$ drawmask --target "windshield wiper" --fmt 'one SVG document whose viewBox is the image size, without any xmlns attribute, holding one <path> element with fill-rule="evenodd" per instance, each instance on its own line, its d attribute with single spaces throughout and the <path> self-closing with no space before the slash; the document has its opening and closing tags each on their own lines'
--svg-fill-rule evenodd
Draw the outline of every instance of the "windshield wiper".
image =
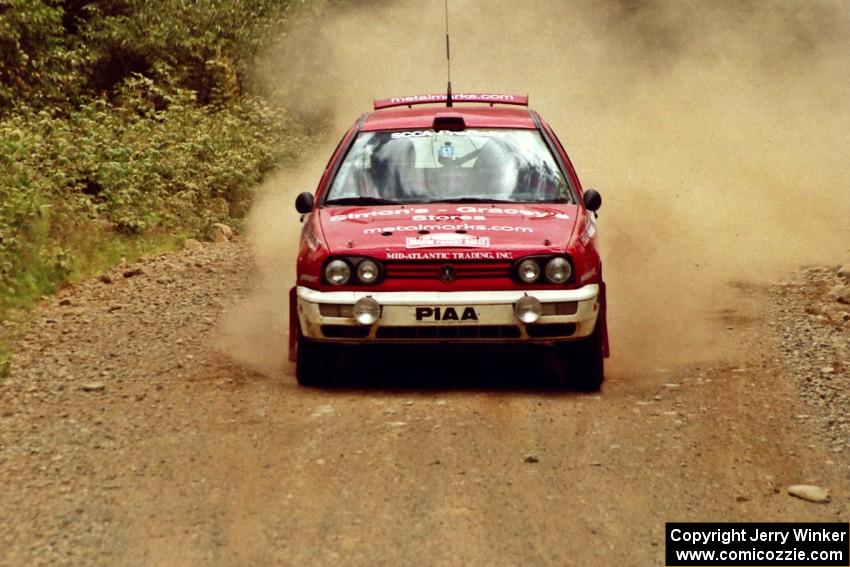
<svg viewBox="0 0 850 567">
<path fill-rule="evenodd" d="M 347 197 L 325 200 L 324 205 L 394 205 L 401 204 L 397 201 L 375 197 L 363 196 L 359 196 L 355 197 Z"/>
<path fill-rule="evenodd" d="M 436 200 L 426 201 L 421 204 L 440 203 L 477 203 L 512 204 L 516 205 L 527 204 L 541 205 L 556 204 L 561 204 L 570 203 L 570 201 L 566 199 L 559 199 L 551 201 L 523 201 L 479 197 L 459 197 Z"/>
<path fill-rule="evenodd" d="M 436 203 L 495 203 L 516 204 L 517 201 L 493 198 L 477 197 L 455 197 L 457 198 L 452 198 L 424 201 L 423 204 Z"/>
</svg>

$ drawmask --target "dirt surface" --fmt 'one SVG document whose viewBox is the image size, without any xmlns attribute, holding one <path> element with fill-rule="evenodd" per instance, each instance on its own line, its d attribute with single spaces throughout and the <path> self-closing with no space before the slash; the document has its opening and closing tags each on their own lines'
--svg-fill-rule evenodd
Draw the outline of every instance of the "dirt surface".
<svg viewBox="0 0 850 567">
<path fill-rule="evenodd" d="M 0 386 L 0 558 L 2 565 L 275 565 L 662 565 L 664 521 L 850 521 L 850 457 L 843 418 L 848 380 L 846 306 L 827 295 L 841 280 L 833 267 L 801 273 L 799 280 L 768 288 L 737 285 L 738 305 L 706 314 L 735 347 L 723 358 L 698 366 L 629 372 L 627 361 L 614 361 L 600 396 L 554 391 L 545 386 L 546 364 L 535 357 L 459 351 L 439 356 L 399 355 L 392 361 L 405 371 L 378 375 L 366 369 L 338 389 L 298 388 L 290 366 L 269 377 L 241 367 L 213 347 L 224 308 L 247 293 L 253 267 L 246 245 L 230 242 L 153 258 L 77 286 L 42 304 L 14 358 L 11 377 Z M 818 505 L 788 496 L 787 485 L 810 482 L 830 489 L 831 503 Z"/>
</svg>

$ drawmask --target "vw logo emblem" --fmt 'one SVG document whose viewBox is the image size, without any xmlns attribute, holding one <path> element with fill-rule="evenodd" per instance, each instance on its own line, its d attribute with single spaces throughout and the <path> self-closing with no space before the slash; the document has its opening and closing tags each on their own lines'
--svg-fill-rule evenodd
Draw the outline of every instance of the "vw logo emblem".
<svg viewBox="0 0 850 567">
<path fill-rule="evenodd" d="M 456 271 L 455 267 L 449 264 L 445 264 L 440 267 L 439 274 L 439 279 L 444 283 L 452 283 L 456 278 Z"/>
</svg>

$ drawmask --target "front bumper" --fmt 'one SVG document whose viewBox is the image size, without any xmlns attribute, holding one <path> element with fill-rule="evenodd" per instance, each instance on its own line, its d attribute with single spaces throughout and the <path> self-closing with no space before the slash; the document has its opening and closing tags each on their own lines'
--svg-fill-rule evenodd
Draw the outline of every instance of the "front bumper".
<svg viewBox="0 0 850 567">
<path fill-rule="evenodd" d="M 578 289 L 566 290 L 535 290 L 440 292 L 322 292 L 301 286 L 297 286 L 297 310 L 302 336 L 313 340 L 348 343 L 419 343 L 442 342 L 483 343 L 501 342 L 550 343 L 585 338 L 593 332 L 600 311 L 599 284 L 590 284 Z M 381 307 L 381 315 L 373 325 L 359 325 L 349 310 L 359 298 L 372 297 Z M 543 305 L 544 313 L 534 324 L 524 324 L 515 316 L 514 303 L 525 295 L 536 297 Z"/>
</svg>

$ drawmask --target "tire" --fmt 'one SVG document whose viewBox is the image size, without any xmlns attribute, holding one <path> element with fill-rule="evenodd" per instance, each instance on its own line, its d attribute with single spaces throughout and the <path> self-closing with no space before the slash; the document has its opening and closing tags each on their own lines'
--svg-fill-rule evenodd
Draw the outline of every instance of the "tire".
<svg viewBox="0 0 850 567">
<path fill-rule="evenodd" d="M 332 346 L 313 341 L 299 336 L 297 344 L 296 365 L 296 377 L 299 384 L 303 386 L 321 386 L 329 383 L 331 376 Z"/>
<path fill-rule="evenodd" d="M 601 333 L 601 326 L 599 322 L 591 335 L 583 339 L 563 344 L 558 346 L 565 378 L 564 384 L 580 391 L 593 392 L 599 391 L 604 381 L 603 347 Z"/>
</svg>

